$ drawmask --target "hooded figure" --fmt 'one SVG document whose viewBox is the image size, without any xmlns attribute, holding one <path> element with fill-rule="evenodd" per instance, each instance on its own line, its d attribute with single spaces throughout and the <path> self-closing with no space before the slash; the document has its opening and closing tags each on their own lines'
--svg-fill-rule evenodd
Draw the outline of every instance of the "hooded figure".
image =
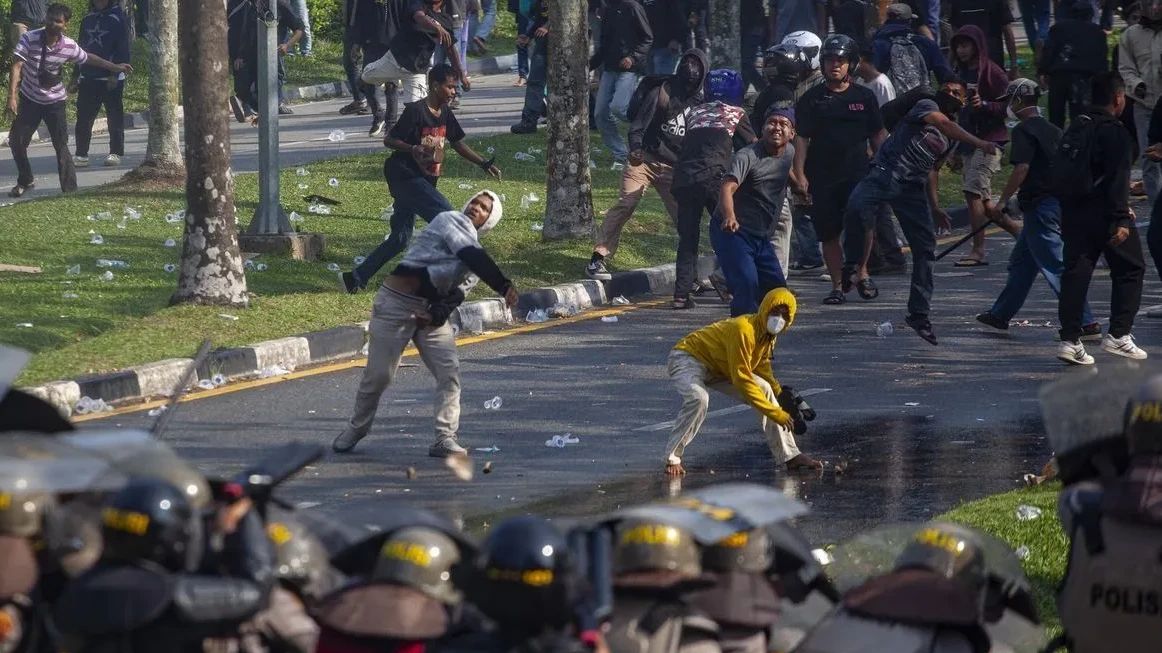
<svg viewBox="0 0 1162 653">
<path fill-rule="evenodd" d="M 671 351 L 667 362 L 668 373 L 683 400 L 683 405 L 677 418 L 666 451 L 666 472 L 672 475 L 685 474 L 682 458 L 685 449 L 695 437 L 706 416 L 709 404 L 708 387 L 733 396 L 755 409 L 761 415 L 761 425 L 774 459 L 792 469 L 817 466 L 816 462 L 799 451 L 792 432 L 793 418 L 778 405 L 777 396 L 783 387 L 773 375 L 771 357 L 777 335 L 783 333 L 794 321 L 797 306 L 795 298 L 787 288 L 776 288 L 765 295 L 758 312 L 715 322 L 686 336 Z"/>
<path fill-rule="evenodd" d="M 1067 107 L 1071 121 L 1087 109 L 1090 99 L 1090 85 L 1093 76 L 1107 69 L 1109 60 L 1107 39 L 1101 27 L 1093 22 L 1094 7 L 1088 0 L 1077 0 L 1071 5 L 1063 2 L 1061 8 L 1064 18 L 1060 18 L 1050 29 L 1038 62 L 1038 74 L 1049 79 L 1049 121 L 1060 128 L 1064 128 Z"/>
<path fill-rule="evenodd" d="M 356 398 L 354 413 L 348 425 L 331 445 L 338 454 L 350 451 L 369 431 L 382 394 L 391 383 L 404 348 L 412 341 L 421 352 L 423 361 L 436 378 L 435 442 L 428 451 L 432 457 L 445 457 L 467 453 L 456 441 L 459 424 L 460 379 L 454 332 L 448 318 L 464 299 L 463 285 L 472 273 L 502 296 L 510 307 L 516 305 L 518 294 L 514 286 L 480 244 L 479 237 L 497 224 L 503 214 L 500 197 L 488 190 L 475 194 L 462 212 L 448 211 L 438 214 L 409 246 L 402 261 L 384 281 L 376 297 L 371 320 L 368 359 Z"/>
<path fill-rule="evenodd" d="M 1006 72 L 989 57 L 985 35 L 981 29 L 974 25 L 965 25 L 956 32 L 951 41 L 953 69 L 969 87 L 969 100 L 962 111 L 960 123 L 972 134 L 984 140 L 1000 143 L 1008 142 L 1008 134 L 1004 124 L 1007 103 L 996 100 L 1005 94 L 1009 82 Z M 966 63 L 961 61 L 956 54 L 957 44 L 963 40 L 968 40 L 975 46 L 976 60 Z M 974 108 L 972 101 L 974 87 L 982 102 L 980 107 Z"/>
</svg>

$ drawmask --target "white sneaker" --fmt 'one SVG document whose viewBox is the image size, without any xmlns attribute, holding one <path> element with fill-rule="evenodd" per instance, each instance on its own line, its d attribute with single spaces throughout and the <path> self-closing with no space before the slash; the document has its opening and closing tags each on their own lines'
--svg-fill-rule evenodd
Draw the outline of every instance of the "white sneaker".
<svg viewBox="0 0 1162 653">
<path fill-rule="evenodd" d="M 1135 360 L 1144 360 L 1148 356 L 1147 352 L 1140 348 L 1134 343 L 1133 336 L 1129 334 L 1116 339 L 1107 333 L 1104 337 L 1101 343 L 1101 348 L 1107 352 Z"/>
<path fill-rule="evenodd" d="M 85 168 L 89 167 L 89 157 L 85 156 L 74 156 L 74 163 L 75 167 L 80 168 Z"/>
<path fill-rule="evenodd" d="M 1066 341 L 1062 341 L 1059 346 L 1056 357 L 1064 362 L 1076 365 L 1092 365 L 1095 359 L 1087 353 L 1083 345 L 1079 342 L 1074 343 Z"/>
<path fill-rule="evenodd" d="M 104 166 L 112 167 L 117 166 L 121 164 L 121 156 L 114 154 L 109 154 L 106 158 L 104 162 Z"/>
</svg>

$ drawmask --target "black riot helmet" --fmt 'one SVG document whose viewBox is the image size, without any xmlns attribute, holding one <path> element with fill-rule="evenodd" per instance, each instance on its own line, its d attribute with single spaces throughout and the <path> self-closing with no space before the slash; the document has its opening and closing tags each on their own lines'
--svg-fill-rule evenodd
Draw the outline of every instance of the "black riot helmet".
<svg viewBox="0 0 1162 653">
<path fill-rule="evenodd" d="M 1130 455 L 1151 455 L 1162 454 L 1162 375 L 1156 375 L 1147 379 L 1139 388 L 1127 405 L 1125 415 L 1125 427 L 1124 431 Z"/>
<path fill-rule="evenodd" d="M 808 69 L 809 61 L 802 48 L 793 43 L 783 43 L 770 47 L 765 51 L 763 59 L 763 69 L 764 77 L 768 80 L 790 86 L 796 86 Z"/>
<path fill-rule="evenodd" d="M 709 546 L 704 547 L 702 553 L 702 564 L 705 571 L 722 572 L 763 573 L 768 571 L 774 563 L 774 550 L 771 537 L 764 527 L 748 531 L 741 531 Z"/>
<path fill-rule="evenodd" d="M 102 508 L 101 519 L 104 544 L 103 559 L 123 562 L 152 562 L 172 572 L 191 571 L 197 568 L 203 551 L 202 531 L 200 517 L 194 510 L 185 494 L 167 483 L 155 479 L 139 478 L 133 480 L 109 499 Z"/>
<path fill-rule="evenodd" d="M 836 57 L 847 60 L 849 64 L 849 74 L 853 74 L 860 61 L 859 46 L 855 40 L 845 34 L 832 34 L 825 39 L 820 50 L 820 60 L 821 64 L 827 57 Z"/>
<path fill-rule="evenodd" d="M 960 582 L 973 592 L 983 592 L 988 581 L 983 552 L 976 536 L 970 529 L 951 523 L 935 523 L 923 527 L 914 534 L 911 540 L 897 558 L 894 566 L 894 570 L 919 569 L 930 571 L 945 579 Z"/>
<path fill-rule="evenodd" d="M 511 519 L 501 523 L 491 531 L 481 548 L 466 588 L 467 597 L 503 628 L 518 628 L 522 630 L 536 630 L 540 627 L 564 627 L 573 620 L 574 608 L 579 596 L 579 582 L 565 536 L 552 524 L 539 517 L 525 516 Z"/>
</svg>

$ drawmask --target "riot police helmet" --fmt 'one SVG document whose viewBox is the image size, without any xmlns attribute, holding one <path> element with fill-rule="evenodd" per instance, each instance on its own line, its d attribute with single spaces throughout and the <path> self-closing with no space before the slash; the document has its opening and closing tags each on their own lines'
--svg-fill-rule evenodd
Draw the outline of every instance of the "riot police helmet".
<svg viewBox="0 0 1162 653">
<path fill-rule="evenodd" d="M 711 572 L 727 572 L 766 573 L 774 564 L 774 550 L 771 538 L 765 527 L 752 530 L 739 532 L 702 549 L 702 565 L 705 570 Z"/>
<path fill-rule="evenodd" d="M 486 614 L 503 626 L 508 625 L 562 627 L 572 622 L 579 595 L 580 582 L 565 536 L 550 522 L 536 516 L 522 516 L 503 521 L 492 530 L 480 548 L 467 588 L 468 598 Z"/>
<path fill-rule="evenodd" d="M 615 530 L 613 553 L 613 576 L 638 573 L 667 572 L 685 577 L 697 577 L 702 573 L 701 554 L 692 534 L 687 530 L 668 522 L 662 518 L 634 516 L 618 522 Z"/>
<path fill-rule="evenodd" d="M 152 562 L 172 572 L 192 571 L 198 567 L 203 549 L 201 522 L 186 493 L 165 482 L 150 478 L 138 478 L 131 481 L 106 501 L 101 512 L 102 534 L 104 542 L 103 559 L 124 562 Z"/>
<path fill-rule="evenodd" d="M 1162 375 L 1156 375 L 1147 379 L 1139 388 L 1127 406 L 1125 416 L 1125 427 L 1124 431 L 1130 455 L 1153 455 L 1162 454 Z"/>
<path fill-rule="evenodd" d="M 970 529 L 951 523 L 936 523 L 925 526 L 916 532 L 895 561 L 894 569 L 898 571 L 908 569 L 921 569 L 929 571 L 945 579 L 961 582 L 974 592 L 985 590 L 987 582 L 987 572 L 983 551 L 975 535 Z"/>
<path fill-rule="evenodd" d="M 413 588 L 445 604 L 455 605 L 461 602 L 463 596 L 453 585 L 453 569 L 461 560 L 461 554 L 458 546 L 450 537 L 432 528 L 418 526 L 401 529 L 389 535 L 384 542 L 372 574 L 373 580 L 390 582 Z"/>
</svg>

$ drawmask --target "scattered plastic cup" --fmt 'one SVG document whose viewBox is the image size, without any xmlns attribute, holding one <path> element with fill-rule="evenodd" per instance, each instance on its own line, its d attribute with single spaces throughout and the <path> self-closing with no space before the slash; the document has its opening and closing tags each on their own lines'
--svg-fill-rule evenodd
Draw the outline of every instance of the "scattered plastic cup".
<svg viewBox="0 0 1162 653">
<path fill-rule="evenodd" d="M 610 302 L 614 305 L 629 305 L 632 303 L 625 296 L 620 295 L 613 298 L 614 299 Z"/>
<path fill-rule="evenodd" d="M 296 175 L 302 177 L 308 176 L 310 174 L 309 173 L 306 168 L 302 167 L 298 167 L 296 171 Z"/>
<path fill-rule="evenodd" d="M 345 141 L 346 137 L 346 133 L 340 129 L 335 129 L 330 132 L 328 139 L 330 142 L 337 143 Z"/>
<path fill-rule="evenodd" d="M 484 408 L 487 410 L 496 410 L 500 409 L 503 404 L 503 400 L 500 396 L 496 396 L 491 399 L 484 401 Z"/>
<path fill-rule="evenodd" d="M 604 323 L 617 323 L 619 320 L 617 316 L 603 316 L 600 320 Z"/>
<path fill-rule="evenodd" d="M 327 269 L 332 272 L 338 272 L 340 271 L 340 267 L 337 263 L 331 263 L 327 265 Z"/>
<path fill-rule="evenodd" d="M 544 309 L 538 308 L 530 311 L 526 317 L 526 322 L 533 323 L 540 323 L 547 322 L 549 319 L 548 313 Z"/>
<path fill-rule="evenodd" d="M 114 272 L 107 270 L 99 277 L 101 281 L 106 282 L 110 282 L 114 280 Z"/>
<path fill-rule="evenodd" d="M 96 245 L 100 245 L 104 244 L 104 240 L 102 234 L 92 233 L 90 240 L 90 244 Z"/>
<path fill-rule="evenodd" d="M 268 269 L 268 265 L 264 263 L 257 263 L 255 266 L 255 270 L 259 272 L 265 271 Z"/>
<path fill-rule="evenodd" d="M 175 239 L 171 238 L 167 238 L 165 242 L 164 241 L 164 246 L 168 248 L 176 247 L 176 243 Z"/>
<path fill-rule="evenodd" d="M 176 267 L 173 263 L 168 263 L 163 266 L 163 270 L 168 273 L 172 273 L 176 271 Z"/>
<path fill-rule="evenodd" d="M 122 269 L 130 267 L 127 262 L 120 260 L 98 259 L 96 262 L 97 267 L 102 268 L 117 268 Z"/>
<path fill-rule="evenodd" d="M 81 266 L 78 264 L 68 267 L 66 270 L 66 275 L 73 276 L 79 275 L 81 271 Z"/>
<path fill-rule="evenodd" d="M 544 227 L 543 223 L 539 222 L 534 222 L 530 224 L 530 229 L 535 232 L 543 232 Z"/>
<path fill-rule="evenodd" d="M 1014 552 L 1018 559 L 1023 561 L 1028 559 L 1031 553 L 1030 548 L 1024 545 L 1020 545 Z"/>
<path fill-rule="evenodd" d="M 474 188 L 474 187 L 471 183 L 462 182 L 458 184 L 458 188 L 461 190 L 470 190 Z"/>
<path fill-rule="evenodd" d="M 536 161 L 536 157 L 533 156 L 525 152 L 518 152 L 514 154 L 514 158 L 516 161 L 527 162 L 531 162 Z"/>
<path fill-rule="evenodd" d="M 894 331 L 893 325 L 890 321 L 886 321 L 876 326 L 876 337 L 885 338 L 892 335 Z"/>
<path fill-rule="evenodd" d="M 1021 504 L 1015 510 L 1018 521 L 1031 521 L 1040 518 L 1042 514 L 1042 510 L 1039 508 L 1025 504 Z"/>
<path fill-rule="evenodd" d="M 338 188 L 340 183 L 338 179 L 336 178 L 330 178 L 328 182 L 328 185 L 333 188 Z"/>
</svg>

